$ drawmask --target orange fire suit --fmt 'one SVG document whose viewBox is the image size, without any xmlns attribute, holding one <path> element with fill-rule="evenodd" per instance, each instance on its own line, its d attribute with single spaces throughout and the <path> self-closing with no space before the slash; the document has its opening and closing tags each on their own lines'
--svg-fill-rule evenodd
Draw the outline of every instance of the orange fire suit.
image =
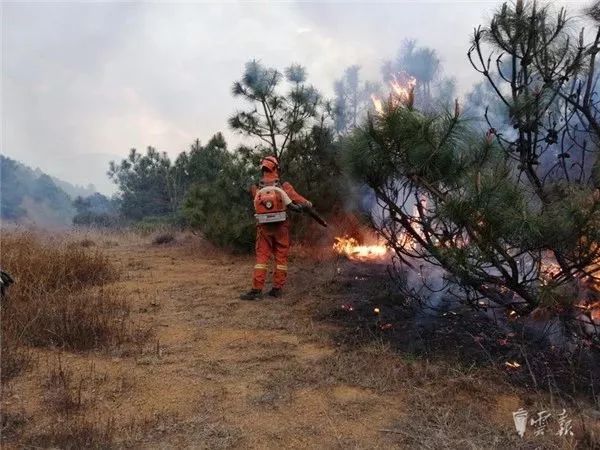
<svg viewBox="0 0 600 450">
<path fill-rule="evenodd" d="M 275 262 L 275 268 L 273 276 L 273 287 L 281 289 L 285 284 L 287 276 L 287 260 L 290 246 L 289 227 L 289 218 L 284 221 L 276 223 L 257 224 L 257 231 L 255 248 L 256 252 L 256 262 L 253 273 L 253 281 L 252 285 L 253 289 L 262 290 L 266 281 L 269 260 L 274 254 Z M 284 182 L 281 187 L 294 203 L 301 204 L 309 203 L 307 199 L 297 193 L 290 183 Z M 254 185 L 251 190 L 253 198 L 256 194 L 258 187 Z M 273 180 L 263 178 L 263 183 L 271 184 Z"/>
</svg>

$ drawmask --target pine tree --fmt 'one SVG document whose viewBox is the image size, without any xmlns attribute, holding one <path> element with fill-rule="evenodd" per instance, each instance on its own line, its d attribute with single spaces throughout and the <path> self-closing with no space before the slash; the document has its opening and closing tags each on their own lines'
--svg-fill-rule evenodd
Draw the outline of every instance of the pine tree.
<svg viewBox="0 0 600 450">
<path fill-rule="evenodd" d="M 518 1 L 514 6 L 506 4 L 494 15 L 489 25 L 476 29 L 469 57 L 474 67 L 485 77 L 505 109 L 509 129 L 503 133 L 502 124 L 489 123 L 489 131 L 483 136 L 460 116 L 458 105 L 453 115 L 430 116 L 399 102 L 389 102 L 383 114 L 370 117 L 348 142 L 350 162 L 355 174 L 373 189 L 383 210 L 373 222 L 397 253 L 398 259 L 414 266 L 415 260 L 422 260 L 444 269 L 449 275 L 451 292 L 476 308 L 483 299 L 510 313 L 522 316 L 541 310 L 560 317 L 569 332 L 591 334 L 597 345 L 600 335 L 582 306 L 589 290 L 600 285 L 600 194 L 598 187 L 598 143 L 600 139 L 596 121 L 595 56 L 600 44 L 600 26 L 596 39 L 589 43 L 571 34 L 564 9 L 553 15 L 552 9 Z"/>
<path fill-rule="evenodd" d="M 234 96 L 243 98 L 250 104 L 251 108 L 244 111 L 238 111 L 229 120 L 229 125 L 243 135 L 259 139 L 257 147 L 261 152 L 275 154 L 279 159 L 283 156 L 288 146 L 302 135 L 322 113 L 321 108 L 323 104 L 321 96 L 314 87 L 306 83 L 307 75 L 305 68 L 294 64 L 285 69 L 284 74 L 272 68 L 267 68 L 255 60 L 247 63 L 241 80 L 234 82 L 232 92 Z M 291 86 L 287 92 L 281 92 L 284 79 Z"/>
<path fill-rule="evenodd" d="M 354 65 L 347 68 L 344 73 L 343 77 L 335 81 L 334 86 L 335 97 L 333 101 L 333 111 L 335 131 L 339 134 L 344 134 L 357 126 L 364 117 L 371 104 L 371 96 L 375 94 L 379 91 L 379 86 L 375 83 L 367 81 L 361 83 L 360 76 L 360 66 Z"/>
</svg>

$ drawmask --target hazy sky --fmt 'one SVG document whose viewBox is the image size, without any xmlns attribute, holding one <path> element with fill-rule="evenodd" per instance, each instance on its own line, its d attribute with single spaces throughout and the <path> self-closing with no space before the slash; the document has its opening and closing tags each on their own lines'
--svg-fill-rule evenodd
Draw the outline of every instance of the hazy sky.
<svg viewBox="0 0 600 450">
<path fill-rule="evenodd" d="M 409 38 L 438 49 L 446 74 L 456 77 L 462 92 L 479 79 L 465 58 L 473 28 L 488 19 L 500 1 L 401 1 L 380 3 L 354 2 L 270 2 L 180 2 L 176 3 L 106 2 L 2 2 L 2 153 L 68 181 L 80 184 L 94 183 L 101 192 L 112 192 L 114 188 L 105 174 L 109 159 L 121 159 L 132 146 L 142 150 L 151 145 L 174 156 L 187 148 L 196 137 L 205 143 L 216 131 L 222 131 L 231 142 L 240 142 L 227 128 L 226 119 L 240 105 L 230 94 L 231 83 L 239 77 L 247 60 L 258 59 L 267 65 L 282 69 L 293 61 L 307 66 L 310 81 L 326 95 L 331 95 L 333 82 L 348 65 L 360 64 L 366 77 L 378 79 L 381 62 L 395 55 L 403 40 Z M 577 13 L 584 2 L 571 1 L 569 9 Z"/>
</svg>

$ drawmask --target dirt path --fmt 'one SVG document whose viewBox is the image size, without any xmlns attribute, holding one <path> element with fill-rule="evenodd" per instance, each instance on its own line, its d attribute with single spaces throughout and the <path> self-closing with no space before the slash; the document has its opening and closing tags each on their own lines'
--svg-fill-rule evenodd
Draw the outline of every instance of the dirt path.
<svg viewBox="0 0 600 450">
<path fill-rule="evenodd" d="M 251 258 L 235 258 L 209 254 L 201 255 L 184 247 L 134 247 L 125 253 L 120 248 L 115 254 L 132 268 L 129 280 L 122 283 L 125 289 L 140 290 L 139 311 L 155 324 L 159 354 L 124 362 L 135 378 L 134 388 L 137 395 L 118 406 L 125 410 L 134 410 L 145 416 L 159 414 L 167 418 L 178 417 L 168 426 L 163 425 L 162 436 L 154 434 L 147 441 L 168 445 L 217 447 L 230 445 L 259 448 L 282 448 L 385 447 L 390 446 L 378 430 L 390 425 L 390 418 L 403 413 L 401 398 L 380 395 L 371 390 L 348 384 L 324 382 L 323 360 L 333 358 L 336 350 L 331 345 L 324 325 L 315 323 L 305 309 L 309 303 L 307 298 L 317 286 L 306 284 L 318 268 L 308 268 L 298 277 L 298 266 L 291 263 L 290 284 L 286 297 L 280 300 L 266 299 L 260 302 L 245 302 L 238 300 L 238 294 L 248 288 L 253 262 Z"/>
</svg>

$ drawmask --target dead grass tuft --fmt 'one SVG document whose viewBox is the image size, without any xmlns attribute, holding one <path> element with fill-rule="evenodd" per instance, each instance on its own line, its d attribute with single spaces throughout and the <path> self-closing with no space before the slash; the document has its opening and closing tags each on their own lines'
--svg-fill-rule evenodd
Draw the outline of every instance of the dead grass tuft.
<svg viewBox="0 0 600 450">
<path fill-rule="evenodd" d="M 267 406 L 271 407 L 278 403 L 285 403 L 290 401 L 297 390 L 306 387 L 315 386 L 324 381 L 319 378 L 319 370 L 317 366 L 313 364 L 303 364 L 294 360 L 287 360 L 270 369 L 264 378 L 259 383 L 262 391 L 257 395 L 252 396 L 249 400 L 252 404 L 259 406 Z"/>
<path fill-rule="evenodd" d="M 56 365 L 51 368 L 42 384 L 44 388 L 44 403 L 55 413 L 68 416 L 80 410 L 84 404 L 83 397 L 83 393 L 85 381 L 83 377 L 76 383 L 73 371 L 67 368 L 63 367 L 61 358 L 59 354 Z"/>
<path fill-rule="evenodd" d="M 173 233 L 169 232 L 162 232 L 160 233 L 155 235 L 152 240 L 152 244 L 157 245 L 162 245 L 174 242 L 175 241 L 175 237 Z"/>
<path fill-rule="evenodd" d="M 111 418 L 105 421 L 96 421 L 85 417 L 77 416 L 73 416 L 62 420 L 52 420 L 48 427 L 27 438 L 26 445 L 35 448 L 86 449 L 100 449 L 113 448 L 115 445 L 115 427 L 114 422 Z"/>
<path fill-rule="evenodd" d="M 118 279 L 118 272 L 115 266 L 109 261 L 108 257 L 98 250 L 93 251 L 85 247 L 70 245 L 54 241 L 45 241 L 31 233 L 25 233 L 5 234 L 2 239 L 2 267 L 12 275 L 16 282 L 9 294 L 9 302 L 17 302 L 27 300 L 41 293 L 80 289 L 85 287 L 101 285 Z"/>
<path fill-rule="evenodd" d="M 93 240 L 89 238 L 85 238 L 78 242 L 78 244 L 82 247 L 87 248 L 96 246 L 96 242 Z"/>
<path fill-rule="evenodd" d="M 142 426 L 144 438 L 140 443 L 141 447 L 164 448 L 169 448 L 173 447 L 172 435 L 177 434 L 185 437 L 181 440 L 187 444 L 179 443 L 175 447 L 206 449 L 215 450 L 219 449 L 244 448 L 241 444 L 243 436 L 239 428 L 226 422 L 223 418 L 216 419 L 205 412 L 199 412 L 195 416 L 187 420 L 176 416 L 162 417 L 158 415 L 152 424 L 148 423 Z"/>
<path fill-rule="evenodd" d="M 488 415 L 490 407 L 486 410 L 484 400 L 478 402 L 469 397 L 462 397 L 455 392 L 445 392 L 442 396 L 434 389 L 409 390 L 410 411 L 381 431 L 402 447 L 429 449 L 498 449 L 531 449 L 535 448 L 554 449 L 562 449 L 579 448 L 572 438 L 560 437 L 553 432 L 548 432 L 541 436 L 534 436 L 533 431 L 528 429 L 528 433 L 522 440 L 510 425 L 502 426 L 489 421 Z M 583 446 L 581 448 L 596 448 Z"/>
<path fill-rule="evenodd" d="M 22 329 L 20 335 L 26 343 L 36 346 L 54 346 L 74 350 L 88 350 L 96 348 L 115 347 L 134 342 L 142 336 L 128 318 L 130 310 L 127 302 L 120 292 L 113 288 L 104 288 L 73 293 L 67 293 L 61 296 L 48 296 L 41 306 L 38 302 L 29 302 L 17 312 L 13 310 L 12 319 L 29 325 Z"/>
<path fill-rule="evenodd" d="M 30 419 L 23 411 L 8 412 L 4 409 L 1 413 L 0 440 L 0 444 L 6 440 L 14 437 L 18 435 Z"/>
<path fill-rule="evenodd" d="M 406 366 L 400 358 L 393 358 L 389 356 L 391 353 L 386 345 L 379 343 L 373 343 L 341 352 L 337 352 L 320 360 L 320 367 L 322 379 L 349 384 L 375 390 L 379 392 L 386 392 L 398 389 L 401 385 L 407 373 Z"/>
<path fill-rule="evenodd" d="M 3 235 L 2 242 L 1 266 L 11 274 L 16 282 L 11 288 L 2 305 L 2 382 L 6 381 L 24 369 L 28 363 L 27 352 L 22 346 L 58 347 L 75 350 L 85 350 L 118 346 L 144 338 L 144 334 L 135 329 L 129 317 L 129 305 L 122 293 L 106 284 L 117 279 L 119 275 L 117 268 L 104 253 L 96 249 L 69 244 L 64 241 L 51 240 L 45 241 L 31 233 L 16 232 Z"/>
<path fill-rule="evenodd" d="M 14 339 L 12 339 L 3 334 L 0 344 L 0 378 L 3 385 L 17 376 L 30 367 L 32 360 L 32 358 L 30 350 L 22 346 Z"/>
<path fill-rule="evenodd" d="M 443 402 L 432 403 L 432 398 L 424 395 L 413 399 L 411 411 L 405 417 L 385 428 L 381 432 L 391 435 L 389 437 L 407 448 L 436 449 L 479 449 L 483 448 L 492 449 L 520 448 L 518 438 L 512 430 L 504 430 L 501 434 L 497 427 L 490 426 L 487 422 L 483 420 L 476 405 L 472 405 L 466 408 L 462 405 L 458 406 Z"/>
</svg>

